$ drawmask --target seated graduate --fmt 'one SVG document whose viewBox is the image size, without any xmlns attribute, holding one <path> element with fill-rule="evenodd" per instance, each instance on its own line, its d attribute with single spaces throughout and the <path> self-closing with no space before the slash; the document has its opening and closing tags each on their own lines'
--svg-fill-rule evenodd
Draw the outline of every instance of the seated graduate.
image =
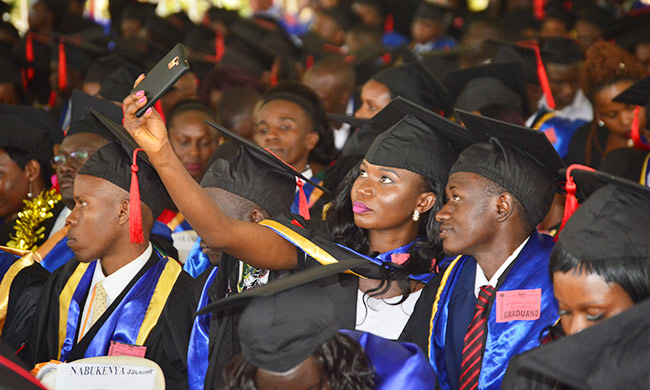
<svg viewBox="0 0 650 390">
<path fill-rule="evenodd" d="M 537 233 L 535 228 L 549 210 L 556 188 L 554 176 L 563 165 L 562 160 L 543 133 L 457 110 L 457 114 L 471 132 L 487 142 L 479 142 L 465 149 L 451 169 L 447 190 L 447 202 L 435 217 L 440 223 L 440 236 L 446 253 L 460 255 L 442 264 L 440 274 L 426 286 L 400 339 L 415 342 L 426 352 L 443 389 L 498 388 L 510 358 L 516 354 L 538 346 L 541 333 L 558 319 L 558 313 L 548 269 L 549 256 L 553 245 L 552 237 Z"/>
<path fill-rule="evenodd" d="M 325 290 L 319 286 L 321 278 L 327 278 L 350 267 L 364 267 L 369 265 L 362 259 L 354 259 L 302 272 L 271 282 L 267 285 L 217 302 L 209 310 L 218 313 L 218 309 L 247 303 L 238 325 L 241 352 L 229 362 L 223 374 L 226 389 L 346 389 L 371 389 L 394 390 L 406 388 L 420 390 L 435 388 L 435 376 L 422 351 L 415 344 L 394 342 L 368 333 L 339 329 L 335 306 Z"/>
<path fill-rule="evenodd" d="M 334 262 L 351 254 L 364 257 L 370 262 L 378 264 L 389 263 L 393 271 L 361 278 L 346 274 L 332 285 L 331 295 L 336 301 L 342 327 L 372 332 L 383 337 L 394 339 L 398 337 L 422 288 L 435 272 L 436 260 L 443 254 L 438 235 L 438 227 L 432 215 L 442 206 L 442 187 L 449 168 L 457 155 L 456 151 L 470 143 L 468 133 L 460 126 L 403 99 L 397 99 L 392 109 L 384 111 L 382 124 L 388 129 L 373 143 L 364 161 L 347 176 L 326 216 L 327 221 L 306 220 L 298 216 L 279 218 L 257 224 L 239 221 L 225 214 L 184 170 L 168 145 L 165 126 L 153 111 L 139 119 L 133 114 L 147 99 L 134 94 L 124 100 L 125 123 L 131 134 L 149 153 L 149 157 L 163 179 L 174 201 L 208 246 L 219 249 L 257 268 L 279 270 L 314 267 Z"/>
<path fill-rule="evenodd" d="M 145 161 L 145 157 L 133 150 L 133 161 L 127 148 L 112 141 L 93 154 L 79 171 L 74 184 L 75 207 L 67 219 L 70 228 L 67 234 L 69 246 L 76 256 L 53 273 L 44 286 L 25 360 L 32 364 L 53 360 L 72 361 L 85 357 L 122 355 L 125 344 L 131 344 L 130 353 L 153 360 L 163 369 L 168 385 L 185 383 L 184 357 L 191 324 L 174 322 L 174 317 L 185 318 L 191 315 L 193 295 L 190 277 L 184 273 L 176 261 L 163 255 L 154 248 L 149 240 L 151 228 L 155 218 L 162 210 L 168 199 L 158 175 Z M 184 335 L 185 340 L 166 336 L 165 328 L 184 327 L 185 331 L 174 331 L 172 335 Z"/>
<path fill-rule="evenodd" d="M 566 223 L 551 254 L 550 271 L 553 278 L 554 292 L 559 304 L 561 328 L 566 335 L 589 333 L 589 328 L 601 328 L 582 341 L 588 340 L 589 344 L 569 349 L 565 346 L 581 344 L 580 338 L 570 337 L 558 340 L 514 358 L 509 367 L 503 382 L 508 388 L 547 389 L 586 383 L 587 373 L 611 358 L 608 353 L 597 353 L 608 344 L 624 346 L 624 357 L 618 354 L 619 362 L 624 360 L 628 364 L 616 363 L 621 369 L 610 369 L 606 388 L 642 388 L 632 384 L 638 372 L 645 373 L 644 387 L 650 374 L 650 348 L 647 321 L 644 330 L 641 323 L 623 325 L 622 319 L 612 323 L 606 319 L 621 317 L 620 313 L 633 310 L 634 305 L 646 306 L 644 318 L 647 320 L 650 294 L 650 247 L 647 242 L 650 235 L 650 189 L 629 181 L 597 171 L 593 172 L 572 166 L 567 173 L 567 192 L 573 179 L 581 191 L 588 197 Z M 645 338 L 638 337 L 636 342 L 622 341 L 625 336 L 624 327 L 629 331 L 629 336 L 645 333 Z M 613 387 L 613 376 L 624 378 L 625 382 Z M 558 355 L 558 351 L 569 352 L 569 356 Z M 575 371 L 567 377 L 567 366 Z M 601 325 L 612 324 L 602 330 Z M 542 364 L 530 364 L 536 360 Z M 635 372 L 635 366 L 643 370 Z M 583 378 L 577 383 L 574 378 Z"/>
<path fill-rule="evenodd" d="M 268 218 L 288 213 L 294 197 L 295 187 L 295 171 L 285 165 L 276 165 L 270 163 L 254 149 L 234 145 L 230 142 L 217 150 L 216 159 L 205 174 L 201 184 L 212 199 L 226 213 L 234 219 L 256 223 Z M 223 369 L 228 360 L 239 352 L 239 346 L 236 334 L 236 326 L 241 310 L 227 310 L 208 316 L 201 316 L 194 319 L 188 352 L 188 376 L 191 389 L 221 387 Z M 193 272 L 199 269 L 209 269 L 197 278 L 197 286 L 201 291 L 197 310 L 214 301 L 263 284 L 278 277 L 278 272 L 255 268 L 223 252 L 218 256 L 210 255 L 210 260 L 216 267 L 194 264 Z M 231 147 L 235 148 L 235 157 L 225 155 Z"/>
</svg>

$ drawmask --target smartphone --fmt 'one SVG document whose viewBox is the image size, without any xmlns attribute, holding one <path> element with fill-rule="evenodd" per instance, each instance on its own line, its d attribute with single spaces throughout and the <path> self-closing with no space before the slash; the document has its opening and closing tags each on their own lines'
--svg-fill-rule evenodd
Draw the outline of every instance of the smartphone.
<svg viewBox="0 0 650 390">
<path fill-rule="evenodd" d="M 146 75 L 143 81 L 134 88 L 131 93 L 138 91 L 144 90 L 147 100 L 147 104 L 139 109 L 136 113 L 136 117 L 140 117 L 145 113 L 147 109 L 153 106 L 166 92 L 170 90 L 177 81 L 190 69 L 185 49 L 183 45 L 179 43 L 156 64 Z"/>
</svg>

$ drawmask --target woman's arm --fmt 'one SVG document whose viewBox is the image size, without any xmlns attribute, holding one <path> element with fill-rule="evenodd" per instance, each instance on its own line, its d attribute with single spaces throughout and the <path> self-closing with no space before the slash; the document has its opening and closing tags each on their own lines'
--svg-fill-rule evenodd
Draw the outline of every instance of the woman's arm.
<svg viewBox="0 0 650 390">
<path fill-rule="evenodd" d="M 296 250 L 293 245 L 269 229 L 253 223 L 240 221 L 229 217 L 223 213 L 219 207 L 190 175 L 174 152 L 169 141 L 166 126 L 156 111 L 150 109 L 140 118 L 135 117 L 135 112 L 146 103 L 146 97 L 139 91 L 126 97 L 123 102 L 124 126 L 142 149 L 146 152 L 149 159 L 161 178 L 167 190 L 175 204 L 203 240 L 211 247 L 217 248 L 255 267 L 274 270 L 292 269 L 297 266 Z M 142 74 L 136 81 L 136 85 L 145 78 Z"/>
</svg>

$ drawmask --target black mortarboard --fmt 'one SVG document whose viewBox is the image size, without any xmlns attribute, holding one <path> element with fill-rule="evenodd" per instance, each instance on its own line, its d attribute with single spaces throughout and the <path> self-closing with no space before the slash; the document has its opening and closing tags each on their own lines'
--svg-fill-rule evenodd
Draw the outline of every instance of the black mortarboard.
<svg viewBox="0 0 650 390">
<path fill-rule="evenodd" d="M 0 57 L 0 67 L 3 71 L 0 74 L 0 83 L 9 83 L 14 84 L 17 86 L 21 86 L 21 76 L 20 72 L 15 64 L 10 60 L 8 58 Z"/>
<path fill-rule="evenodd" d="M 3 388 L 8 389 L 37 390 L 41 390 L 46 388 L 29 372 L 25 364 L 16 357 L 14 351 L 7 346 L 4 341 L 0 341 L 0 356 L 2 357 L 0 360 L 0 377 L 2 377 L 2 382 Z"/>
<path fill-rule="evenodd" d="M 514 195 L 527 211 L 531 226 L 536 226 L 544 217 L 550 208 L 555 192 L 555 178 L 559 171 L 565 164 L 544 133 L 539 131 L 458 110 L 457 114 L 469 131 L 482 141 L 467 148 L 462 152 L 449 173 L 468 172 L 478 174 L 501 185 Z"/>
<path fill-rule="evenodd" d="M 133 84 L 140 74 L 144 73 L 144 70 L 129 62 L 125 62 L 111 73 L 102 81 L 100 90 L 98 94 L 107 99 L 120 102 L 128 95 L 133 88 Z"/>
<path fill-rule="evenodd" d="M 229 10 L 224 8 L 212 6 L 205 12 L 210 21 L 217 21 L 225 23 L 227 25 L 229 25 L 240 19 L 238 11 L 234 10 Z"/>
<path fill-rule="evenodd" d="M 510 62 L 517 62 L 521 64 L 526 83 L 533 84 L 540 84 L 538 73 L 538 63 L 535 50 L 534 48 L 522 46 L 514 42 L 508 42 L 489 39 L 485 42 L 486 45 L 496 47 L 496 51 L 491 61 L 495 63 Z"/>
<path fill-rule="evenodd" d="M 356 24 L 356 20 L 355 16 L 347 6 L 343 5 L 339 5 L 337 6 L 321 10 L 321 13 L 330 17 L 335 20 L 341 30 L 347 31 Z"/>
<path fill-rule="evenodd" d="M 60 144 L 64 136 L 64 132 L 53 117 L 49 113 L 43 109 L 24 105 L 10 105 L 0 104 L 0 114 L 12 115 L 18 117 L 36 127 L 41 129 L 47 133 L 51 144 Z"/>
<path fill-rule="evenodd" d="M 371 119 L 380 125 L 385 124 L 384 131 L 375 139 L 365 155 L 365 159 L 372 164 L 406 169 L 432 179 L 439 183 L 445 183 L 447 179 L 449 170 L 456 159 L 460 150 L 474 142 L 472 136 L 461 126 L 445 118 L 401 98 L 396 98 Z"/>
<path fill-rule="evenodd" d="M 588 22 L 592 24 L 601 30 L 605 30 L 614 22 L 614 18 L 611 13 L 604 9 L 594 4 L 581 8 L 577 13 L 577 20 L 580 21 L 580 20 Z"/>
<path fill-rule="evenodd" d="M 49 140 L 47 131 L 32 124 L 14 115 L 0 114 L 0 123 L 3 123 L 0 127 L 0 148 L 5 148 L 7 147 L 17 149 L 29 154 L 39 161 L 49 161 L 53 155 L 52 146 Z"/>
<path fill-rule="evenodd" d="M 118 55 L 114 54 L 110 54 L 97 60 L 89 67 L 83 82 L 97 82 L 102 83 L 106 78 L 109 75 L 124 64 L 129 62 L 124 59 Z"/>
<path fill-rule="evenodd" d="M 180 42 L 183 36 L 182 31 L 173 25 L 171 22 L 156 15 L 153 15 L 147 19 L 144 25 L 144 28 L 147 38 L 165 48 L 170 49 L 176 44 Z"/>
<path fill-rule="evenodd" d="M 632 85 L 615 97 L 612 101 L 618 102 L 642 106 L 646 107 L 650 106 L 650 75 Z"/>
<path fill-rule="evenodd" d="M 275 56 L 288 59 L 300 59 L 303 55 L 302 49 L 296 43 L 284 30 L 275 24 L 260 19 L 250 20 L 240 19 L 231 25 L 229 29 L 230 37 L 233 45 L 241 50 L 248 50 L 252 57 L 263 57 L 257 59 L 264 63 L 266 69 L 270 69 Z M 227 55 L 228 49 L 225 50 Z"/>
<path fill-rule="evenodd" d="M 650 189 L 637 183 L 602 172 L 573 169 L 570 173 L 580 190 L 587 198 L 569 219 L 560 234 L 556 246 L 561 248 L 581 261 L 594 261 L 636 259 L 650 259 Z"/>
<path fill-rule="evenodd" d="M 218 158 L 212 163 L 201 181 L 202 187 L 213 187 L 220 188 L 249 200 L 265 209 L 272 216 L 288 213 L 295 196 L 296 183 L 294 174 L 289 174 L 285 169 L 269 164 L 267 159 L 262 159 L 254 152 L 241 145 L 239 145 L 236 157 L 226 159 Z"/>
<path fill-rule="evenodd" d="M 157 5 L 152 3 L 145 3 L 134 0 L 129 2 L 124 7 L 121 12 L 120 19 L 129 19 L 138 20 L 143 23 L 146 19 L 155 14 L 155 9 Z"/>
<path fill-rule="evenodd" d="M 570 65 L 584 61 L 584 55 L 581 48 L 577 42 L 573 39 L 561 37 L 554 37 L 552 38 L 547 38 L 543 40 L 540 47 L 542 58 L 545 63 L 550 63 L 566 65 Z"/>
<path fill-rule="evenodd" d="M 650 13 L 646 12 L 642 12 L 637 14 L 631 14 L 621 18 L 605 26 L 605 38 L 614 40 L 616 44 L 633 53 L 635 52 L 635 48 L 640 44 L 645 44 L 650 43 Z"/>
<path fill-rule="evenodd" d="M 433 73 L 437 76 L 441 78 L 448 72 L 459 69 L 461 65 L 461 58 L 472 51 L 472 49 L 465 47 L 457 47 L 449 50 L 434 50 L 423 54 L 421 58 L 422 63 Z"/>
<path fill-rule="evenodd" d="M 454 108 L 458 108 L 467 111 L 478 111 L 492 104 L 498 104 L 510 107 L 523 115 L 528 115 L 528 99 L 525 82 L 520 64 L 516 62 L 495 63 L 457 70 L 445 74 L 443 80 L 449 92 L 450 101 L 454 104 Z"/>
<path fill-rule="evenodd" d="M 341 122 L 349 124 L 353 127 L 358 129 L 370 123 L 371 123 L 371 119 L 363 118 L 358 118 L 350 115 L 340 114 L 327 113 L 326 115 L 330 121 Z"/>
<path fill-rule="evenodd" d="M 103 178 L 129 192 L 131 207 L 129 218 L 131 242 L 143 243 L 142 219 L 139 207 L 140 201 L 144 202 L 152 211 L 155 220 L 169 203 L 169 197 L 162 182 L 146 155 L 123 127 L 91 108 L 92 113 L 119 141 L 109 143 L 93 154 L 78 173 Z M 136 171 L 131 170 L 133 165 L 137 166 Z M 138 148 L 140 153 L 135 153 Z"/>
<path fill-rule="evenodd" d="M 418 7 L 413 17 L 415 19 L 428 19 L 433 20 L 442 21 L 449 12 L 447 9 L 435 4 L 430 3 L 426 1 L 422 1 Z"/>
<path fill-rule="evenodd" d="M 650 299 L 646 299 L 623 312 L 590 327 L 576 334 L 553 341 L 517 356 L 511 361 L 506 372 L 501 388 L 505 390 L 541 388 L 593 390 L 608 389 L 638 389 L 647 388 L 650 381 L 650 357 L 649 348 L 650 326 Z"/>
<path fill-rule="evenodd" d="M 432 73 L 424 70 L 422 66 L 416 63 L 409 63 L 386 69 L 381 71 L 372 77 L 372 79 L 387 86 L 392 97 L 401 96 L 425 108 L 435 110 L 444 110 L 446 107 L 446 91 L 441 91 L 440 88 L 441 83 L 437 80 L 431 78 Z"/>
<path fill-rule="evenodd" d="M 92 96 L 78 90 L 73 90 L 71 101 L 71 119 L 70 126 L 66 134 L 69 135 L 84 132 L 93 133 L 101 136 L 109 140 L 116 139 L 110 132 L 91 112 L 91 108 L 115 122 L 121 123 L 123 116 L 121 107 L 106 99 Z"/>
</svg>

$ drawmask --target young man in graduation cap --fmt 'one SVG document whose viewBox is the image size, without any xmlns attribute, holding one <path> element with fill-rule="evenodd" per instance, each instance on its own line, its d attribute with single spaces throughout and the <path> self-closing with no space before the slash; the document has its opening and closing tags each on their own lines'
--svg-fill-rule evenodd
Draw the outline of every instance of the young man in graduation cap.
<svg viewBox="0 0 650 390">
<path fill-rule="evenodd" d="M 168 386 L 185 383 L 184 353 L 191 324 L 178 322 L 171 316 L 185 318 L 191 316 L 192 298 L 191 279 L 175 260 L 164 256 L 153 247 L 149 239 L 154 220 L 169 200 L 158 176 L 139 151 L 112 141 L 93 154 L 79 171 L 74 184 L 75 207 L 66 220 L 70 227 L 67 235 L 68 245 L 76 256 L 52 274 L 44 286 L 26 357 L 28 363 L 35 364 L 51 360 L 70 361 L 92 356 L 131 355 L 142 356 L 158 363 L 163 370 Z M 167 333 L 166 327 L 177 331 Z M 120 129 L 118 124 L 112 123 L 112 127 Z"/>
<path fill-rule="evenodd" d="M 264 219 L 288 213 L 295 194 L 295 172 L 291 173 L 289 169 L 272 164 L 259 155 L 260 151 L 230 142 L 222 147 L 216 152 L 218 157 L 209 168 L 201 183 L 210 197 L 226 212 L 233 218 L 257 223 Z M 222 373 L 226 362 L 240 351 L 236 335 L 236 325 L 240 312 L 235 310 L 222 312 L 209 318 L 197 317 L 194 321 L 188 352 L 188 376 L 191 389 L 211 388 L 222 384 Z M 196 279 L 201 289 L 198 310 L 213 301 L 263 284 L 278 277 L 278 273 L 255 268 L 223 252 L 217 261 L 219 266 L 209 270 L 211 264 L 190 264 L 194 272 L 209 269 Z"/>
<path fill-rule="evenodd" d="M 440 389 L 498 388 L 510 358 L 516 354 L 538 346 L 543 331 L 558 319 L 557 307 L 548 270 L 549 255 L 553 245 L 552 237 L 538 234 L 536 227 L 549 210 L 555 191 L 554 175 L 564 164 L 543 133 L 463 112 L 456 113 L 480 142 L 465 149 L 451 169 L 446 190 L 448 201 L 436 216 L 445 253 L 457 256 L 448 258 L 437 277 L 426 286 L 400 339 L 416 342 L 427 354 L 437 376 Z"/>
</svg>

